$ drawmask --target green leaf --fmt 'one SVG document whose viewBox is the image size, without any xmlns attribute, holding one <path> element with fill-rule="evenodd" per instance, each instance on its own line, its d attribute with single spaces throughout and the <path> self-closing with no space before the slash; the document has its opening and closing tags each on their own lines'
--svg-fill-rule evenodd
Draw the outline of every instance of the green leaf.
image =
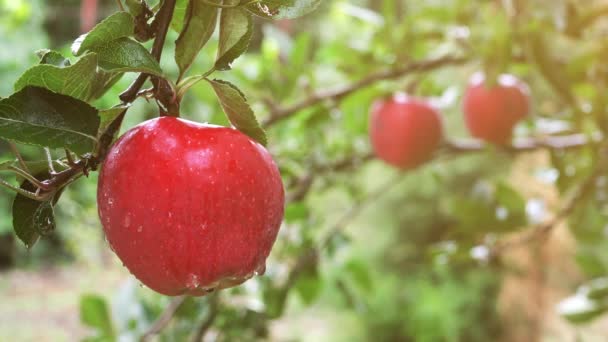
<svg viewBox="0 0 608 342">
<path fill-rule="evenodd" d="M 125 2 L 130 14 L 132 14 L 134 18 L 140 15 L 143 14 L 146 9 L 145 1 L 141 0 L 126 0 Z"/>
<path fill-rule="evenodd" d="M 301 275 L 295 285 L 295 289 L 302 300 L 306 305 L 312 304 L 319 296 L 323 287 L 323 282 L 320 278 L 317 272 L 312 273 L 308 272 L 308 273 Z"/>
<path fill-rule="evenodd" d="M 346 271 L 351 275 L 352 279 L 360 288 L 366 292 L 371 292 L 373 285 L 372 278 L 369 271 L 368 266 L 362 262 L 358 260 L 352 260 L 346 264 Z"/>
<path fill-rule="evenodd" d="M 285 220 L 287 223 L 291 223 L 304 220 L 309 217 L 309 210 L 307 205 L 303 202 L 294 202 L 296 203 L 291 203 L 286 206 L 285 213 Z"/>
<path fill-rule="evenodd" d="M 226 8 L 222 10 L 220 22 L 220 35 L 217 59 L 215 65 L 215 70 L 229 70 L 232 62 L 247 50 L 253 33 L 253 20 L 251 15 L 241 8 Z"/>
<path fill-rule="evenodd" d="M 71 62 L 60 53 L 56 51 L 47 49 L 43 49 L 38 51 L 37 50 L 37 54 L 40 58 L 40 64 L 48 64 L 56 66 L 62 68 L 70 66 Z"/>
<path fill-rule="evenodd" d="M 249 11 L 261 17 L 275 19 L 290 19 L 305 15 L 313 11 L 318 7 L 322 0 L 263 0 L 246 6 Z"/>
<path fill-rule="evenodd" d="M 28 86 L 6 99 L 0 100 L 0 137 L 27 144 L 57 148 L 68 148 L 76 153 L 83 154 L 91 151 L 96 141 L 96 136 L 100 122 L 96 109 L 84 102 L 71 97 L 51 92 L 44 88 L 32 87 Z"/>
<path fill-rule="evenodd" d="M 97 330 L 99 336 L 109 338 L 114 337 L 114 331 L 108 306 L 104 298 L 97 295 L 89 294 L 84 294 L 80 300 L 80 318 L 81 322 L 88 326 Z"/>
<path fill-rule="evenodd" d="M 128 106 L 119 106 L 112 108 L 99 111 L 99 115 L 101 119 L 99 130 L 101 132 L 105 131 L 106 128 L 121 114 L 126 110 L 128 109 Z"/>
<path fill-rule="evenodd" d="M 95 47 L 90 50 L 97 54 L 99 62 L 99 66 L 107 71 L 116 72 L 141 72 L 162 77 L 163 73 L 159 64 L 144 46 L 134 40 L 127 38 L 120 38 L 118 39 Z"/>
<path fill-rule="evenodd" d="M 37 65 L 27 70 L 17 81 L 14 86 L 15 91 L 19 91 L 28 86 L 35 86 L 45 88 L 57 93 L 70 96 L 84 101 L 88 100 L 91 93 L 93 83 L 96 76 L 97 58 L 96 54 L 88 54 L 83 57 L 74 65 L 67 67 L 59 67 L 48 64 Z"/>
<path fill-rule="evenodd" d="M 202 48 L 203 48 L 210 38 L 215 30 L 217 19 L 218 9 L 199 1 L 190 1 L 186 13 L 184 27 L 176 42 L 175 58 L 180 70 L 180 79 L 192 64 Z"/>
<path fill-rule="evenodd" d="M 96 26 L 90 32 L 79 37 L 72 45 L 72 51 L 75 56 L 79 56 L 86 51 L 98 46 L 103 45 L 120 38 L 131 36 L 134 32 L 134 18 L 128 12 L 119 12 L 112 15 L 104 20 Z"/>
<path fill-rule="evenodd" d="M 228 82 L 216 79 L 214 80 L 208 80 L 216 93 L 225 112 L 232 125 L 240 131 L 247 135 L 254 140 L 265 146 L 267 142 L 266 134 L 259 124 L 243 93 L 235 86 Z"/>
<path fill-rule="evenodd" d="M 89 100 L 95 100 L 100 98 L 113 86 L 121 79 L 124 73 L 120 72 L 107 72 L 101 69 L 97 69 L 97 74 L 95 78 L 91 87 L 91 95 L 89 96 Z"/>
<path fill-rule="evenodd" d="M 18 193 L 13 202 L 12 210 L 13 220 L 13 228 L 18 238 L 25 244 L 27 248 L 31 248 L 38 240 L 41 235 L 46 235 L 54 231 L 55 227 L 55 221 L 53 205 L 58 198 L 59 194 L 49 201 L 37 201 L 24 196 Z M 21 186 L 22 189 L 33 192 L 37 189 L 28 181 L 24 181 Z M 47 170 L 43 175 L 49 175 Z"/>
<path fill-rule="evenodd" d="M 171 28 L 177 32 L 181 32 L 183 29 L 188 5 L 190 1 L 188 0 L 177 0 L 175 6 L 173 18 L 171 24 Z"/>
</svg>

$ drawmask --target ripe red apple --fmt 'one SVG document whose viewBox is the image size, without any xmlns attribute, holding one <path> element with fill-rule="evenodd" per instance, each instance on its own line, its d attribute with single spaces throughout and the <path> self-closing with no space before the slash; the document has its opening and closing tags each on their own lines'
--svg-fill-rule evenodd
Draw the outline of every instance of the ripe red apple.
<svg viewBox="0 0 608 342">
<path fill-rule="evenodd" d="M 98 205 L 100 218 L 109 244 L 124 264 L 143 284 L 160 293 L 167 295 L 203 295 L 211 291 L 240 284 L 254 275 L 263 273 L 266 261 L 276 238 L 284 214 L 284 191 L 279 171 L 266 149 L 235 129 L 196 123 L 172 117 L 161 117 L 143 123 L 128 131 L 113 145 L 102 167 L 98 188 Z"/>
<path fill-rule="evenodd" d="M 376 156 L 387 163 L 402 169 L 410 169 L 420 165 L 430 159 L 442 140 L 442 125 L 439 113 L 423 100 L 404 96 L 394 96 L 394 97 L 377 101 L 372 107 L 370 125 L 370 137 Z"/>
<path fill-rule="evenodd" d="M 511 139 L 513 128 L 517 123 L 528 115 L 529 109 L 529 90 L 525 84 L 513 76 L 505 74 L 498 77 L 496 84 L 491 85 L 487 83 L 483 74 L 478 73 L 473 76 L 464 96 L 463 107 L 465 122 L 472 136 L 496 144 L 508 144 Z"/>
</svg>

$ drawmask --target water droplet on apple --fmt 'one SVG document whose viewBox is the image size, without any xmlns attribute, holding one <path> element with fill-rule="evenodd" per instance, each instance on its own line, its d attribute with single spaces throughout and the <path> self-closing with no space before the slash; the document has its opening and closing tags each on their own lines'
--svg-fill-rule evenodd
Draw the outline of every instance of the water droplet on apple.
<svg viewBox="0 0 608 342">
<path fill-rule="evenodd" d="M 186 284 L 187 288 L 191 290 L 195 290 L 199 288 L 200 284 L 200 282 L 197 275 L 193 274 L 188 275 L 188 279 Z"/>
<path fill-rule="evenodd" d="M 254 272 L 256 276 L 261 276 L 265 274 L 266 270 L 266 265 L 267 264 L 263 263 L 255 270 L 257 271 Z"/>
<path fill-rule="evenodd" d="M 125 228 L 128 228 L 130 226 L 131 222 L 131 215 L 129 214 L 127 214 L 124 219 L 123 224 Z"/>
<path fill-rule="evenodd" d="M 139 233 L 141 233 L 143 230 L 143 226 L 139 225 L 141 226 L 138 226 L 137 231 Z"/>
</svg>

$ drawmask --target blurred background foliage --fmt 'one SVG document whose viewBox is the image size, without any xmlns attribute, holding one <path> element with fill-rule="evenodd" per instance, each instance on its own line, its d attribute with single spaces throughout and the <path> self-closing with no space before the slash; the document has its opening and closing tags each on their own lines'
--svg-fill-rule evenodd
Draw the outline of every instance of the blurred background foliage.
<svg viewBox="0 0 608 342">
<path fill-rule="evenodd" d="M 183 341 L 205 330 L 205 340 L 234 341 L 266 340 L 283 341 L 602 341 L 608 333 L 603 313 L 608 307 L 608 264 L 607 178 L 601 171 L 606 159 L 600 143 L 571 150 L 543 150 L 514 155 L 491 147 L 472 154 L 442 155 L 424 167 L 403 175 L 379 162 L 365 158 L 371 152 L 367 136 L 368 110 L 375 98 L 401 91 L 429 98 L 442 112 L 448 139 L 467 138 L 459 102 L 469 76 L 477 70 L 515 73 L 532 88 L 534 115 L 516 129 L 516 137 L 570 134 L 603 135 L 606 129 L 608 26 L 608 2 L 596 0 L 469 1 L 465 0 L 405 1 L 326 0 L 316 12 L 297 20 L 273 22 L 258 20 L 252 46 L 225 77 L 243 89 L 262 121 L 270 119 L 274 110 L 352 83 L 378 71 L 448 55 L 467 58 L 467 62 L 377 82 L 340 98 L 322 101 L 268 127 L 269 149 L 279 163 L 289 195 L 298 194 L 287 206 L 285 221 L 263 277 L 207 298 L 186 299 L 158 339 L 162 341 Z M 96 173 L 70 187 L 58 205 L 58 230 L 29 251 L 12 236 L 11 193 L 0 192 L 0 340 L 33 341 L 51 340 L 132 341 L 147 333 L 166 308 L 177 303 L 138 285 L 108 249 L 96 214 Z M 17 77 L 37 61 L 35 50 L 49 47 L 69 54 L 69 45 L 79 35 L 79 0 L 0 0 L 0 97 L 8 96 Z M 566 226 L 558 220 L 550 238 L 492 256 L 490 247 L 496 240 L 516 236 L 559 214 L 560 205 L 591 176 L 589 189 L 577 200 Z M 228 124 L 210 87 L 200 83 L 184 98 L 182 116 L 196 121 Z M 124 130 L 158 114 L 155 105 L 139 100 L 129 112 Z M 97 104 L 99 108 L 111 108 L 136 75 L 127 75 Z M 299 259 L 330 232 L 327 248 L 315 252 L 293 280 L 289 274 Z M 215 44 L 209 44 L 198 59 L 192 73 L 204 73 L 214 61 Z M 177 68 L 171 57 L 176 32 L 170 32 L 162 67 L 175 79 Z M 99 1 L 100 19 L 116 11 L 116 1 Z M 43 159 L 39 149 L 23 147 L 27 160 Z M 1 160 L 12 159 L 7 145 L 0 143 Z"/>
</svg>

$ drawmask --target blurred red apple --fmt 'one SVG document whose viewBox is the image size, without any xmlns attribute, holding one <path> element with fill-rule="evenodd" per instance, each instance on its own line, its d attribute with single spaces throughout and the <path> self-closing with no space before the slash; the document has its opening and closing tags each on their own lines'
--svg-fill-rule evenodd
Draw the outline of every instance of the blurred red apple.
<svg viewBox="0 0 608 342">
<path fill-rule="evenodd" d="M 399 95 L 391 98 L 377 101 L 372 107 L 370 125 L 370 137 L 376 156 L 387 163 L 401 169 L 409 169 L 414 168 L 431 159 L 434 152 L 438 147 L 442 139 L 442 123 L 439 113 L 423 100 Z"/>
<path fill-rule="evenodd" d="M 464 96 L 463 107 L 466 125 L 472 136 L 496 144 L 509 144 L 514 126 L 529 114 L 529 91 L 525 84 L 512 75 L 500 75 L 494 84 L 489 84 L 482 73 L 478 73 L 473 76 Z"/>
</svg>

